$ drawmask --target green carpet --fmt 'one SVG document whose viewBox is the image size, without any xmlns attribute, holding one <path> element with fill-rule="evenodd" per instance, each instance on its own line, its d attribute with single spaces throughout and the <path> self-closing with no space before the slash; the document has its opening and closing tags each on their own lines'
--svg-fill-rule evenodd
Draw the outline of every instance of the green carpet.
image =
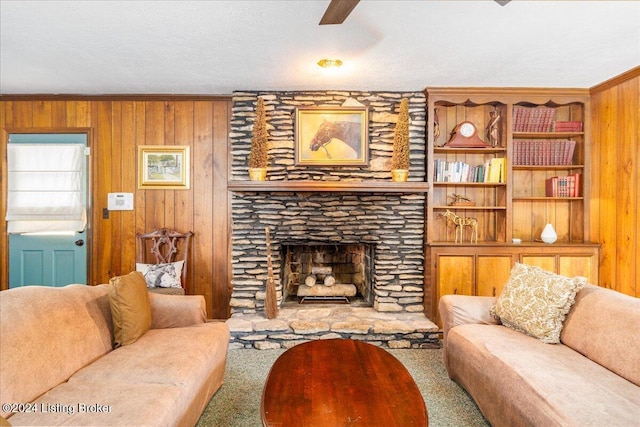
<svg viewBox="0 0 640 427">
<path fill-rule="evenodd" d="M 261 426 L 260 413 L 260 402 L 262 389 L 270 368 L 277 358 L 285 350 L 262 350 L 237 349 L 229 351 L 225 382 L 212 398 L 196 426 L 203 427 L 246 427 Z M 400 349 L 388 351 L 402 362 L 413 377 L 422 393 L 429 415 L 429 425 L 433 427 L 464 427 L 489 426 L 472 400 L 464 390 L 448 378 L 441 357 L 441 350 L 427 349 L 416 350 Z"/>
</svg>

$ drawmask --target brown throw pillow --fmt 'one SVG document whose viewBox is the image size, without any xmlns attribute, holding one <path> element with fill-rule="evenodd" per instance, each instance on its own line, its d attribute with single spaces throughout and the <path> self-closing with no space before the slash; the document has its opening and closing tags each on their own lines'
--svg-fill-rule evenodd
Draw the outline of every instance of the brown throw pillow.
<svg viewBox="0 0 640 427">
<path fill-rule="evenodd" d="M 114 327 L 115 347 L 127 345 L 133 343 L 145 333 L 151 327 L 151 305 L 145 280 L 143 276 L 140 272 L 133 272 L 126 275 L 115 277 L 110 279 L 109 293 L 110 305 Z"/>
<path fill-rule="evenodd" d="M 575 301 L 575 295 L 586 283 L 586 277 L 567 277 L 548 272 L 538 267 L 517 263 L 512 269 L 507 284 L 491 310 L 491 314 L 499 318 L 503 325 L 536 338 L 545 343 L 559 343 L 564 320 L 566 315 Z"/>
</svg>

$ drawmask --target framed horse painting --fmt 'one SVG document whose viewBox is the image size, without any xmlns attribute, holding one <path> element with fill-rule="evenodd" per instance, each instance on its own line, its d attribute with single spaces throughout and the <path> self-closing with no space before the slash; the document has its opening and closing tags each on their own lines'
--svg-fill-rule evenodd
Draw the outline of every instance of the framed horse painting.
<svg viewBox="0 0 640 427">
<path fill-rule="evenodd" d="M 309 166 L 368 166 L 368 111 L 366 107 L 338 107 L 334 108 L 314 107 L 297 107 L 296 111 L 295 126 L 295 159 L 296 165 Z"/>
</svg>

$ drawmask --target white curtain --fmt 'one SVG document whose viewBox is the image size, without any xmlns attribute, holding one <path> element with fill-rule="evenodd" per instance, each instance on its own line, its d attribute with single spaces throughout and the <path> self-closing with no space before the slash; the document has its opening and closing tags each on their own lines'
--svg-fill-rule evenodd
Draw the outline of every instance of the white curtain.
<svg viewBox="0 0 640 427">
<path fill-rule="evenodd" d="M 32 144 L 14 143 L 8 145 L 8 187 L 7 210 L 8 232 L 12 233 L 66 231 L 83 231 L 86 224 L 86 206 L 83 174 L 85 158 L 85 146 L 81 144 Z"/>
</svg>

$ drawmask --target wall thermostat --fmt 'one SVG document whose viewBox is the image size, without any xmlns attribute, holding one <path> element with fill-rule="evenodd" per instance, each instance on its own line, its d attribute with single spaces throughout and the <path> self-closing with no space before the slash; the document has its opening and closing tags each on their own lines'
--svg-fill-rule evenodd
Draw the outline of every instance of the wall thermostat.
<svg viewBox="0 0 640 427">
<path fill-rule="evenodd" d="M 133 210 L 133 193 L 108 193 L 108 211 L 123 210 Z"/>
</svg>

